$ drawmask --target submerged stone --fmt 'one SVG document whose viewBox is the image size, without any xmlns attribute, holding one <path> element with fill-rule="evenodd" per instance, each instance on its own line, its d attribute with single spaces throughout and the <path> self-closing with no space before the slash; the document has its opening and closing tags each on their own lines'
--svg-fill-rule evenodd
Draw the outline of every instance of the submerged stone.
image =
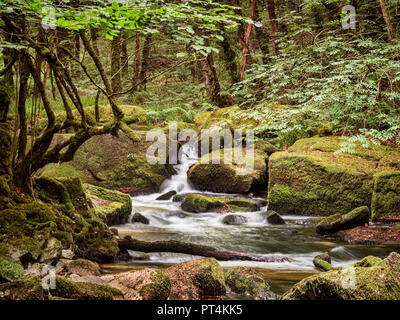
<svg viewBox="0 0 400 320">
<path fill-rule="evenodd" d="M 135 213 L 134 213 L 131 219 L 131 223 L 136 223 L 149 224 L 150 222 L 150 220 L 141 214 L 137 212 Z"/>
<path fill-rule="evenodd" d="M 224 217 L 222 221 L 224 224 L 231 225 L 239 225 L 244 224 L 247 222 L 247 218 L 243 216 L 237 215 L 228 215 Z"/>
</svg>

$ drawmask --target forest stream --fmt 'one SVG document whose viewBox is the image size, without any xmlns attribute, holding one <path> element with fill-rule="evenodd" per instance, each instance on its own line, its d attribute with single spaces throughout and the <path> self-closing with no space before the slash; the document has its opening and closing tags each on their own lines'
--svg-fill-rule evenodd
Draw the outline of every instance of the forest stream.
<svg viewBox="0 0 400 320">
<path fill-rule="evenodd" d="M 201 192 L 192 188 L 187 179 L 187 172 L 191 165 L 198 161 L 194 148 L 185 144 L 180 163 L 174 166 L 176 174 L 164 182 L 160 189 L 159 193 L 132 197 L 133 213 L 138 212 L 150 220 L 149 224 L 132 223 L 116 226 L 121 237 L 130 235 L 137 239 L 147 241 L 172 240 L 191 242 L 213 246 L 219 249 L 231 250 L 268 256 L 279 256 L 291 258 L 291 262 L 276 262 L 272 263 L 247 261 L 220 261 L 220 265 L 225 268 L 233 266 L 250 266 L 256 268 L 270 285 L 273 292 L 277 294 L 282 294 L 301 279 L 318 272 L 313 265 L 313 259 L 316 255 L 326 251 L 331 257 L 333 267 L 347 267 L 366 256 L 372 255 L 384 258 L 395 248 L 389 245 L 379 246 L 351 245 L 334 240 L 327 240 L 317 236 L 315 232 L 315 227 L 302 223 L 312 216 L 282 216 L 287 224 L 281 225 L 270 225 L 262 214 L 268 207 L 263 207 L 257 212 L 244 212 L 234 213 L 247 217 L 247 223 L 242 225 L 227 225 L 222 222 L 224 215 L 212 212 L 204 213 L 190 213 L 182 211 L 179 203 L 172 200 L 155 200 L 162 194 L 174 190 L 179 194 Z M 110 273 L 141 269 L 146 267 L 165 268 L 180 262 L 196 259 L 201 257 L 174 253 L 149 253 L 149 259 L 143 260 L 135 260 L 102 265 L 103 272 Z M 225 194 L 207 193 L 214 195 L 227 195 Z"/>
</svg>

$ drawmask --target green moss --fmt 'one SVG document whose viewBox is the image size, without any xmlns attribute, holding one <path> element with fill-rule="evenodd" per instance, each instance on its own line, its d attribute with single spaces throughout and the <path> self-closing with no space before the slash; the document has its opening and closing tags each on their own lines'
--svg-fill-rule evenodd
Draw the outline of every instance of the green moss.
<svg viewBox="0 0 400 320">
<path fill-rule="evenodd" d="M 131 199 L 129 195 L 117 191 L 113 191 L 89 184 L 85 184 L 84 187 L 86 192 L 93 203 L 96 214 L 109 226 L 113 225 L 126 223 L 132 211 L 132 204 Z"/>
<path fill-rule="evenodd" d="M 324 218 L 318 223 L 316 228 L 316 232 L 320 234 L 328 234 L 336 232 L 340 230 L 344 230 L 353 228 L 359 226 L 363 226 L 369 222 L 370 213 L 368 207 L 363 206 L 353 210 L 346 214 L 341 214 L 341 213 L 329 216 Z"/>
<path fill-rule="evenodd" d="M 166 300 L 170 294 L 171 286 L 171 280 L 165 272 L 161 270 L 156 270 L 151 276 L 151 282 L 141 288 L 140 293 L 144 300 Z"/>
<path fill-rule="evenodd" d="M 42 288 L 42 281 L 38 278 L 33 276 L 29 276 L 22 279 L 0 285 L 0 300 L 46 300 L 48 297 L 48 292 Z"/>
<path fill-rule="evenodd" d="M 324 260 L 320 259 L 316 261 L 316 266 L 324 271 L 328 271 L 333 270 L 333 269 L 332 265 L 328 262 Z"/>
<path fill-rule="evenodd" d="M 13 281 L 23 276 L 24 270 L 22 266 L 23 265 L 18 264 L 5 260 L 1 261 L 0 262 L 0 279 L 5 279 L 9 281 Z"/>
<path fill-rule="evenodd" d="M 400 216 L 400 171 L 390 171 L 388 172 L 384 172 L 379 174 L 375 177 L 371 208 L 372 219 L 374 220 L 382 217 L 389 216 Z"/>
<path fill-rule="evenodd" d="M 23 254 L 28 253 L 37 261 L 45 251 L 49 239 L 54 238 L 59 240 L 64 248 L 68 248 L 73 242 L 77 257 L 85 257 L 97 260 L 111 260 L 118 251 L 118 247 L 113 235 L 92 209 L 85 208 L 85 198 L 81 183 L 73 179 L 64 180 L 65 185 L 59 180 L 42 178 L 34 181 L 39 191 L 41 200 L 33 200 L 25 195 L 25 203 L 20 203 L 8 209 L 0 211 L 0 223 L 4 239 L 2 244 L 8 251 L 12 248 Z"/>
<path fill-rule="evenodd" d="M 400 284 L 399 280 L 400 274 L 400 255 L 393 252 L 384 260 L 370 267 L 352 267 L 341 270 L 334 270 L 315 275 L 304 279 L 293 287 L 283 296 L 283 300 L 347 300 L 400 300 Z"/>
<path fill-rule="evenodd" d="M 354 267 L 371 267 L 376 266 L 382 263 L 383 260 L 381 258 L 373 256 L 368 256 L 366 257 L 365 257 L 361 260 L 353 264 Z"/>
<path fill-rule="evenodd" d="M 251 296 L 256 297 L 261 297 L 270 294 L 270 287 L 258 273 L 254 269 L 246 267 L 237 266 L 231 268 L 225 272 L 225 280 L 228 287 L 234 292 L 238 294 Z"/>
<path fill-rule="evenodd" d="M 84 300 L 112 300 L 119 297 L 123 297 L 122 293 L 119 289 L 109 286 L 100 285 L 92 283 L 86 282 L 74 282 L 65 278 L 61 277 L 57 277 L 55 289 L 50 289 L 50 292 L 53 296 L 71 299 Z"/>
<path fill-rule="evenodd" d="M 201 290 L 203 296 L 217 296 L 221 295 L 221 290 L 223 291 L 225 288 L 225 281 L 223 269 L 219 265 L 217 260 L 213 258 L 205 258 L 196 260 L 197 265 L 201 267 L 196 273 L 194 277 L 194 282 Z"/>
<path fill-rule="evenodd" d="M 216 192 L 233 193 L 245 193 L 254 188 L 261 189 L 266 189 L 266 173 L 267 169 L 266 162 L 268 158 L 267 154 L 255 150 L 254 159 L 251 154 L 246 154 L 244 149 L 236 148 L 228 148 L 214 151 L 202 157 L 189 171 L 189 178 L 196 188 L 200 190 L 204 190 Z M 235 162 L 235 152 L 239 152 L 244 158 L 242 163 Z M 233 161 L 224 164 L 225 156 Z M 246 168 L 247 162 L 255 165 L 253 167 Z M 213 159 L 218 160 L 220 164 L 213 164 Z"/>
<path fill-rule="evenodd" d="M 208 212 L 223 208 L 236 212 L 243 211 L 247 212 L 250 211 L 258 211 L 258 204 L 252 201 L 242 200 L 236 200 L 226 199 L 222 197 L 214 196 L 206 196 L 198 194 L 186 194 L 182 201 L 181 208 L 186 211 L 198 213 L 201 212 Z"/>
<path fill-rule="evenodd" d="M 305 154 L 278 152 L 270 156 L 269 167 L 269 208 L 283 214 L 318 215 L 328 215 L 339 212 L 345 213 L 357 207 L 365 205 L 370 206 L 372 193 L 373 177 L 370 171 L 361 172 L 359 159 L 342 159 L 330 154 L 331 158 L 322 158 L 315 154 Z"/>
</svg>

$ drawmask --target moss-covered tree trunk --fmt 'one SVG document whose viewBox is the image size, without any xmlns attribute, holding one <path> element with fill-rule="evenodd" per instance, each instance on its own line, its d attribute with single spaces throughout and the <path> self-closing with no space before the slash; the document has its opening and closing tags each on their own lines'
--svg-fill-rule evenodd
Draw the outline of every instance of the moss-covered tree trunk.
<svg viewBox="0 0 400 320">
<path fill-rule="evenodd" d="M 152 40 L 151 36 L 149 33 L 145 38 L 143 46 L 142 59 L 141 68 L 139 78 L 143 89 L 146 90 L 146 85 L 147 81 L 146 80 L 148 69 L 150 54 L 150 48 Z"/>
<path fill-rule="evenodd" d="M 12 179 L 11 160 L 11 136 L 9 124 L 7 122 L 7 117 L 9 109 L 10 100 L 7 87 L 1 86 L 0 89 L 0 151 L 1 149 L 0 156 L 0 210 L 8 206 L 9 202 L 10 194 L 10 183 Z"/>
<path fill-rule="evenodd" d="M 118 36 L 114 37 L 111 43 L 111 75 L 110 73 L 112 89 L 114 93 L 117 92 L 121 91 L 122 86 L 121 85 L 121 36 Z"/>
</svg>

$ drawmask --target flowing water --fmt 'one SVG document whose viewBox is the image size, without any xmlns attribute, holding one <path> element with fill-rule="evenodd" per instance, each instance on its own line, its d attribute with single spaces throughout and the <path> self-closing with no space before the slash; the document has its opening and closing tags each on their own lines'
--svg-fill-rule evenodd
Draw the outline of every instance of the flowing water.
<svg viewBox="0 0 400 320">
<path fill-rule="evenodd" d="M 150 220 L 150 224 L 133 223 L 117 226 L 120 236 L 131 235 L 138 239 L 147 241 L 166 240 L 174 240 L 190 242 L 213 246 L 222 249 L 253 253 L 269 256 L 283 256 L 291 258 L 292 262 L 276 263 L 237 261 L 220 261 L 223 268 L 238 265 L 256 267 L 271 285 L 273 291 L 278 294 L 282 294 L 295 283 L 308 275 L 318 272 L 314 267 L 312 261 L 317 254 L 328 251 L 332 259 L 333 267 L 346 267 L 358 260 L 368 255 L 385 257 L 396 248 L 388 246 L 374 246 L 350 245 L 320 238 L 315 233 L 315 227 L 301 223 L 311 217 L 285 216 L 286 225 L 269 225 L 262 214 L 267 208 L 261 208 L 259 212 L 241 212 L 236 214 L 245 216 L 249 222 L 243 225 L 226 225 L 222 223 L 223 214 L 213 213 L 202 213 L 194 214 L 183 212 L 180 208 L 180 203 L 171 200 L 161 201 L 154 200 L 161 195 L 173 189 L 179 193 L 196 192 L 189 183 L 187 177 L 187 172 L 191 165 L 197 162 L 197 156 L 192 146 L 185 144 L 182 148 L 182 154 L 179 164 L 175 166 L 176 174 L 162 184 L 159 193 L 132 197 L 133 212 L 139 212 Z M 150 253 L 150 260 L 140 261 L 132 261 L 103 266 L 104 272 L 116 272 L 149 267 L 163 268 L 177 263 L 194 259 L 198 257 L 181 254 L 167 253 Z"/>
</svg>

